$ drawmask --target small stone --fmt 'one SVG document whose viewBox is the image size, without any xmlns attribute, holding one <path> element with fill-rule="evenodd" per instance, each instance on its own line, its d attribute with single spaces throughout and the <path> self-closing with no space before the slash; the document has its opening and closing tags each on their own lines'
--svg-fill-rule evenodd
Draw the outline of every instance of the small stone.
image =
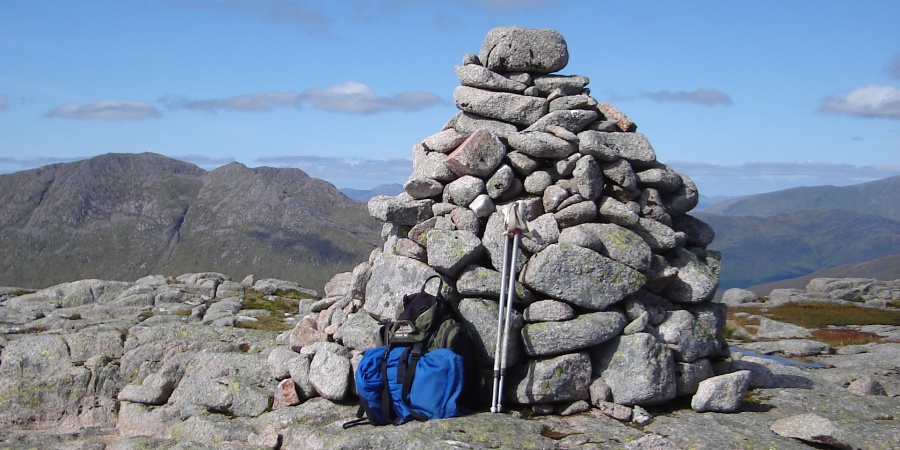
<svg viewBox="0 0 900 450">
<path fill-rule="evenodd" d="M 823 444 L 833 448 L 844 449 L 854 448 L 846 442 L 849 431 L 828 419 L 813 413 L 792 416 L 775 421 L 770 428 L 777 435 L 796 439 L 815 444 Z"/>
<path fill-rule="evenodd" d="M 277 386 L 274 394 L 274 398 L 272 408 L 274 409 L 278 409 L 299 404 L 300 400 L 296 388 L 295 383 L 290 379 L 283 379 Z"/>
<path fill-rule="evenodd" d="M 741 406 L 751 380 L 751 371 L 743 370 L 734 373 L 712 377 L 700 382 L 696 394 L 692 397 L 691 408 L 698 412 L 736 412 Z"/>
<path fill-rule="evenodd" d="M 877 381 L 867 376 L 863 376 L 851 382 L 847 388 L 849 392 L 859 396 L 886 396 L 887 394 L 882 385 Z"/>
<path fill-rule="evenodd" d="M 653 420 L 652 415 L 646 410 L 638 405 L 633 406 L 632 422 L 638 425 L 645 425 L 649 423 Z"/>
<path fill-rule="evenodd" d="M 633 413 L 632 408 L 614 403 L 605 401 L 599 401 L 596 405 L 599 410 L 604 414 L 610 417 L 623 422 L 631 421 Z"/>
</svg>

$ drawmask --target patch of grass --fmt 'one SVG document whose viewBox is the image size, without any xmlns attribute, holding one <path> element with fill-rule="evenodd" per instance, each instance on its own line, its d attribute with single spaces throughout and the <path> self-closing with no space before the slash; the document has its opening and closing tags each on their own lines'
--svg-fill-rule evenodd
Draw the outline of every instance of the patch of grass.
<svg viewBox="0 0 900 450">
<path fill-rule="evenodd" d="M 742 333 L 738 334 L 739 327 L 734 322 L 726 321 L 723 330 L 723 338 L 730 340 L 734 340 L 746 342 L 751 342 L 752 340 L 746 335 Z M 748 330 L 745 327 L 744 330 Z"/>
<path fill-rule="evenodd" d="M 887 302 L 888 305 L 895 308 L 900 308 L 900 300 L 891 300 Z"/>
<path fill-rule="evenodd" d="M 35 290 L 17 289 L 8 293 L 9 296 L 14 297 L 29 294 L 36 292 Z"/>
<path fill-rule="evenodd" d="M 180 316 L 184 316 L 186 317 L 191 315 L 192 311 L 187 309 L 182 309 L 174 312 L 173 315 Z"/>
<path fill-rule="evenodd" d="M 243 309 L 256 309 L 269 311 L 271 315 L 260 317 L 255 321 L 242 323 L 238 325 L 241 328 L 280 332 L 290 330 L 294 326 L 286 321 L 283 318 L 288 314 L 292 315 L 297 313 L 299 305 L 298 299 L 277 295 L 274 300 L 268 300 L 258 291 L 251 289 L 246 289 L 243 304 Z M 287 291 L 284 293 L 291 293 L 301 295 L 305 295 L 295 291 Z M 312 298 L 306 296 L 302 298 Z"/>
<path fill-rule="evenodd" d="M 847 329 L 826 328 L 813 331 L 813 335 L 816 339 L 832 346 L 861 345 L 871 343 L 882 343 L 882 338 L 876 334 Z"/>
<path fill-rule="evenodd" d="M 248 290 L 245 295 L 242 309 L 257 309 L 269 311 L 274 315 L 282 316 L 286 313 L 293 314 L 297 313 L 299 305 L 299 299 L 277 295 L 274 300 L 267 300 L 260 292 L 253 290 Z M 293 292 L 299 294 L 295 291 L 288 291 Z"/>
<path fill-rule="evenodd" d="M 67 319 L 72 320 L 79 320 L 83 317 L 78 313 L 76 312 L 67 317 Z"/>
<path fill-rule="evenodd" d="M 900 310 L 890 310 L 858 307 L 853 305 L 818 303 L 806 303 L 802 304 L 789 304 L 773 307 L 728 307 L 729 319 L 733 318 L 735 313 L 742 312 L 764 316 L 774 320 L 790 323 L 811 329 L 818 329 L 830 326 L 865 325 L 885 325 L 900 326 Z"/>
<path fill-rule="evenodd" d="M 292 290 L 277 290 L 275 293 L 276 296 L 285 298 L 289 298 L 297 300 L 310 299 L 316 299 L 315 297 L 298 291 Z"/>
<path fill-rule="evenodd" d="M 265 317 L 260 317 L 255 321 L 242 322 L 236 325 L 238 328 L 251 329 L 255 330 L 280 332 L 287 331 L 293 328 L 292 324 L 285 321 L 283 317 L 269 316 L 263 316 Z"/>
</svg>

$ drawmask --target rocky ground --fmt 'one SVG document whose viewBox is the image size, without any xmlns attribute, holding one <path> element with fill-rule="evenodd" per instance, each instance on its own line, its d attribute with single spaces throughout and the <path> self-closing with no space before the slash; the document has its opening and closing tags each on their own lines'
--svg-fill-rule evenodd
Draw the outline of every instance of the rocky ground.
<svg viewBox="0 0 900 450">
<path fill-rule="evenodd" d="M 695 412 L 689 395 L 661 407 L 629 408 L 611 404 L 538 415 L 528 407 L 497 415 L 484 411 L 460 418 L 384 427 L 358 426 L 344 431 L 342 424 L 356 416 L 354 396 L 334 401 L 318 395 L 292 406 L 281 406 L 272 355 L 286 344 L 278 332 L 243 328 L 240 324 L 259 320 L 267 311 L 245 309 L 248 292 L 259 290 L 274 302 L 280 295 L 302 287 L 276 280 L 233 282 L 218 274 L 187 274 L 176 279 L 150 277 L 131 283 L 85 280 L 30 293 L 9 288 L 0 290 L 0 430 L 0 448 L 133 449 L 145 448 L 218 449 L 311 448 L 623 448 L 635 449 L 698 448 L 900 448 L 900 328 L 888 326 L 860 327 L 883 338 L 882 343 L 833 348 L 809 339 L 791 338 L 729 343 L 733 353 L 732 370 L 752 372 L 751 387 L 737 413 Z"/>
</svg>

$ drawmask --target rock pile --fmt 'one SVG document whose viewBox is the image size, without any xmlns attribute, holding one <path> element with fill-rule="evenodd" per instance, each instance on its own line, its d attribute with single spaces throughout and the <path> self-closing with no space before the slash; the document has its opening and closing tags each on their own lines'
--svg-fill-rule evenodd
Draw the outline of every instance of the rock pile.
<svg viewBox="0 0 900 450">
<path fill-rule="evenodd" d="M 814 278 L 809 281 L 804 289 L 793 289 L 787 288 L 773 289 L 766 298 L 761 298 L 754 292 L 738 288 L 733 288 L 726 290 L 722 297 L 722 302 L 730 306 L 777 306 L 789 303 L 811 303 L 852 304 L 876 308 L 884 308 L 900 300 L 900 280 L 883 281 L 869 278 Z"/>
<path fill-rule="evenodd" d="M 456 71 L 461 84 L 453 94 L 460 112 L 444 128 L 413 147 L 413 172 L 400 195 L 374 197 L 368 205 L 371 215 L 384 222 L 384 245 L 348 275 L 349 293 L 321 315 L 315 329 L 354 351 L 368 349 L 377 322 L 390 321 L 403 294 L 416 291 L 428 276 L 440 274 L 448 287 L 444 295 L 458 303 L 487 367 L 493 367 L 505 227 L 499 207 L 523 200 L 534 236 L 524 238 L 516 259 L 516 303 L 509 363 L 517 369 L 506 395 L 509 403 L 534 406 L 541 411 L 572 411 L 612 403 L 629 406 L 658 404 L 695 393 L 700 382 L 714 375 L 714 361 L 729 354 L 723 337 L 724 305 L 710 303 L 717 285 L 720 254 L 705 249 L 715 235 L 708 225 L 687 214 L 699 201 L 694 182 L 659 162 L 646 136 L 636 132 L 636 125 L 609 103 L 599 103 L 589 95 L 587 76 L 554 74 L 566 66 L 569 56 L 563 36 L 552 30 L 501 27 L 489 31 L 478 56 L 466 55 Z M 295 329 L 291 346 L 304 344 Z"/>
</svg>

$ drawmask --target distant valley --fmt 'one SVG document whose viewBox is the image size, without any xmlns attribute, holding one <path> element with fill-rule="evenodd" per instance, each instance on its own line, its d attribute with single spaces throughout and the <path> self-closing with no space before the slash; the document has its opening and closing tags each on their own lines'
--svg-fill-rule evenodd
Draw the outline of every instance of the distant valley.
<svg viewBox="0 0 900 450">
<path fill-rule="evenodd" d="M 748 287 L 807 275 L 818 270 L 859 263 L 900 254 L 900 195 L 900 176 L 844 187 L 825 186 L 797 188 L 726 200 L 712 205 L 693 215 L 709 223 L 716 232 L 716 238 L 710 248 L 724 252 L 719 291 L 732 287 Z M 900 266 L 886 267 L 872 264 L 872 277 L 883 279 L 900 279 Z"/>
</svg>

